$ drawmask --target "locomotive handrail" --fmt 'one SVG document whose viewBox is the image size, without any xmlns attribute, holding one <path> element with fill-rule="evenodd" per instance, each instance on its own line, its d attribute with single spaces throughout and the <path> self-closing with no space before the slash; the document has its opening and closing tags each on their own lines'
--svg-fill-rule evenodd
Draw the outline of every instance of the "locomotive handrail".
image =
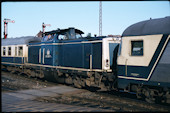
<svg viewBox="0 0 170 113">
<path fill-rule="evenodd" d="M 44 64 L 44 58 L 45 52 L 45 48 L 43 48 L 43 59 L 42 63 Z"/>
<path fill-rule="evenodd" d="M 41 63 L 41 47 L 39 50 L 39 63 Z"/>
<path fill-rule="evenodd" d="M 127 77 L 127 63 L 128 59 L 126 59 L 125 64 L 125 74 Z"/>
<path fill-rule="evenodd" d="M 92 70 L 92 55 L 90 55 L 90 70 Z"/>
</svg>

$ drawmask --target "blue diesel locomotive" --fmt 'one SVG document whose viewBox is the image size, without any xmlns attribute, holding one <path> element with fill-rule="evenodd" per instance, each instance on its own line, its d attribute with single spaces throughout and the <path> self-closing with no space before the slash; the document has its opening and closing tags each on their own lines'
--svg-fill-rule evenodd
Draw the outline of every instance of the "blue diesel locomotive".
<svg viewBox="0 0 170 113">
<path fill-rule="evenodd" d="M 156 101 L 160 102 L 170 103 L 170 45 L 169 41 L 170 37 L 170 17 L 164 17 L 166 18 L 153 19 L 140 22 L 132 25 L 125 30 L 122 35 L 122 40 L 119 38 L 110 37 L 106 36 L 96 37 L 82 37 L 83 31 L 73 28 L 63 29 L 59 29 L 47 32 L 45 32 L 43 38 L 37 37 L 31 37 L 27 38 L 25 37 L 13 39 L 2 39 L 1 54 L 2 59 L 1 60 L 2 67 L 10 71 L 16 71 L 27 74 L 29 76 L 43 78 L 61 83 L 72 84 L 76 87 L 81 88 L 88 87 L 92 87 L 97 89 L 114 90 L 122 90 L 130 92 L 135 92 L 138 98 L 144 98 L 151 103 Z M 16 40 L 13 42 L 8 40 Z"/>
</svg>

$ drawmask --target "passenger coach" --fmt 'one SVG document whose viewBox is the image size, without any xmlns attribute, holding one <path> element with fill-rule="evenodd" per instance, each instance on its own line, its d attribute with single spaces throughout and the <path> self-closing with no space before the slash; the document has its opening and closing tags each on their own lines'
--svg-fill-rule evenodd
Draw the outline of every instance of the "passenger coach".
<svg viewBox="0 0 170 113">
<path fill-rule="evenodd" d="M 166 97 L 170 98 L 169 92 L 170 90 L 170 17 L 164 17 L 166 18 L 152 19 L 148 20 L 137 23 L 130 26 L 123 32 L 122 37 L 122 42 L 120 48 L 118 60 L 118 87 L 122 89 L 129 90 L 137 92 L 137 96 L 140 97 L 141 95 L 145 95 L 149 101 L 151 101 L 155 100 L 155 96 L 159 95 L 159 99 L 160 98 L 164 97 L 161 95 L 167 95 Z"/>
<path fill-rule="evenodd" d="M 11 38 L 5 39 L 1 39 L 1 64 L 4 64 L 0 66 L 2 66 L 3 69 L 3 67 L 7 67 L 9 71 L 14 71 L 13 65 L 15 67 L 23 65 L 28 62 L 28 44 L 31 43 L 39 42 L 41 41 L 40 38 L 32 36 L 27 36 L 25 37 Z"/>
</svg>

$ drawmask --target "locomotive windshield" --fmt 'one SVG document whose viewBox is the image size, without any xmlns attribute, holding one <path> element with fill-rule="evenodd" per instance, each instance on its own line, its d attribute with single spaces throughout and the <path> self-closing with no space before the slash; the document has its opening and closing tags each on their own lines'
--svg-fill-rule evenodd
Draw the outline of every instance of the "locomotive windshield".
<svg viewBox="0 0 170 113">
<path fill-rule="evenodd" d="M 48 41 L 59 40 L 78 39 L 82 37 L 81 33 L 82 34 L 84 34 L 82 31 L 74 28 L 70 28 L 66 29 L 59 29 L 47 32 L 44 33 L 45 36 L 42 38 L 42 41 Z"/>
<path fill-rule="evenodd" d="M 58 37 L 58 40 L 64 40 L 69 38 L 65 35 L 60 34 Z"/>
<path fill-rule="evenodd" d="M 76 39 L 78 39 L 82 37 L 81 34 L 77 33 L 76 34 Z"/>
<path fill-rule="evenodd" d="M 53 41 L 54 40 L 54 36 L 57 34 L 47 34 L 49 35 L 45 35 L 42 39 L 42 41 Z"/>
</svg>

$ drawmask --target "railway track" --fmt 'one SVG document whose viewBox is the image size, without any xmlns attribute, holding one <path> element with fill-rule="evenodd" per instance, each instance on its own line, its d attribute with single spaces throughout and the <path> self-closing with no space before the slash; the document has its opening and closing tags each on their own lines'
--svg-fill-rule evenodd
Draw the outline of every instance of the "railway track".
<svg viewBox="0 0 170 113">
<path fill-rule="evenodd" d="M 147 111 L 148 112 L 152 111 L 161 112 L 166 112 L 170 111 L 170 105 L 166 104 L 152 104 L 148 103 L 143 100 L 138 100 L 134 94 L 130 94 L 125 92 L 111 91 L 103 91 L 93 92 L 86 89 L 83 89 L 86 91 L 82 92 L 73 94 L 65 94 L 57 96 L 49 96 L 42 97 L 44 96 L 35 99 L 36 101 L 52 103 L 59 103 L 72 105 L 88 107 L 99 108 L 111 110 L 120 111 L 139 112 Z M 20 86 L 25 84 L 27 86 L 36 82 L 35 85 L 34 85 L 28 88 L 28 89 L 35 88 L 35 86 L 37 83 L 42 84 L 40 88 L 44 87 L 45 84 L 47 86 L 52 85 L 56 85 L 50 82 L 43 82 L 43 81 L 38 79 L 36 80 L 33 78 L 28 78 L 28 76 L 25 80 L 25 76 L 14 74 L 9 74 L 9 72 L 4 72 L 6 73 L 6 77 L 2 76 L 3 79 L 2 80 L 6 81 L 6 83 L 2 82 L 2 84 L 1 88 L 6 88 L 6 90 L 11 90 L 9 91 L 17 90 L 17 88 L 19 88 L 18 90 L 24 89 L 24 85 L 23 87 Z M 10 87 L 6 86 L 7 84 L 8 82 L 10 85 Z M 13 86 L 11 85 L 14 83 L 18 83 Z M 25 82 L 23 83 L 20 82 Z"/>
<path fill-rule="evenodd" d="M 135 95 L 127 94 L 124 97 L 123 94 L 119 95 L 118 94 L 113 94 L 113 92 L 91 92 L 87 91 L 89 92 L 79 94 L 69 95 L 63 95 L 55 97 L 41 97 L 36 99 L 37 101 L 41 101 L 51 103 L 59 103 L 73 105 L 80 106 L 84 106 L 89 107 L 106 109 L 110 110 L 114 110 L 120 112 L 124 111 L 133 112 L 141 112 L 145 111 L 150 112 L 154 111 L 158 112 L 166 112 L 170 111 L 170 109 L 168 105 L 152 104 L 150 104 L 144 101 L 135 99 L 134 96 Z M 131 95 L 130 99 L 128 96 L 130 96 Z"/>
</svg>

